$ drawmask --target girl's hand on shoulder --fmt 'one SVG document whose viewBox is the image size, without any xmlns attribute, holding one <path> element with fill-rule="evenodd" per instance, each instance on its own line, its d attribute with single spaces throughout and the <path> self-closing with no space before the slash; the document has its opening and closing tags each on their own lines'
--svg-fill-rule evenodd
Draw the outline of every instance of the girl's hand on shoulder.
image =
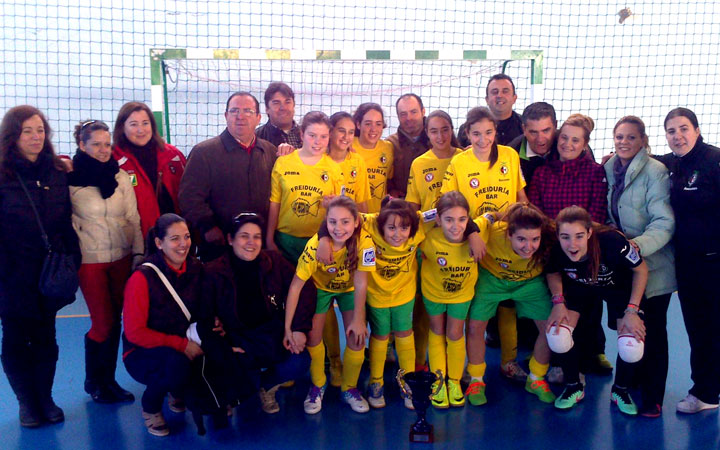
<svg viewBox="0 0 720 450">
<path fill-rule="evenodd" d="M 318 261 L 323 264 L 330 265 L 334 263 L 332 244 L 330 238 L 324 237 L 319 239 L 318 244 L 316 255 Z"/>
<path fill-rule="evenodd" d="M 476 262 L 480 262 L 486 253 L 487 250 L 486 245 L 478 233 L 473 233 L 468 236 L 468 242 L 470 249 L 470 255 Z"/>
</svg>

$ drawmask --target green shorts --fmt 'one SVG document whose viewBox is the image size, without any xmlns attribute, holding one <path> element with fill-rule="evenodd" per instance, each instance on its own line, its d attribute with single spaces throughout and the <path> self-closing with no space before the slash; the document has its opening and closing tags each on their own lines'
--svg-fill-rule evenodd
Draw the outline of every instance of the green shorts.
<svg viewBox="0 0 720 450">
<path fill-rule="evenodd" d="M 423 302 L 427 311 L 428 315 L 433 316 L 440 315 L 446 313 L 451 317 L 460 320 L 466 320 L 470 306 L 472 301 L 470 300 L 460 303 L 443 303 L 435 302 L 423 296 Z"/>
<path fill-rule="evenodd" d="M 384 336 L 390 334 L 390 332 L 400 332 L 407 331 L 412 329 L 412 316 L 415 299 L 413 299 L 408 302 L 399 306 L 391 307 L 378 308 L 367 305 L 367 314 L 370 325 L 371 333 L 377 336 Z"/>
<path fill-rule="evenodd" d="M 295 267 L 306 245 L 310 238 L 292 236 L 292 235 L 276 231 L 275 236 L 275 243 L 280 250 L 283 256 L 294 265 Z"/>
<path fill-rule="evenodd" d="M 469 316 L 471 320 L 487 321 L 495 315 L 499 303 L 505 300 L 514 299 L 518 317 L 524 317 L 536 320 L 547 320 L 552 308 L 549 291 L 546 282 L 545 277 L 541 275 L 529 280 L 519 281 L 509 281 L 496 278 L 485 269 L 480 267 L 476 287 L 476 291 L 470 307 Z"/>
<path fill-rule="evenodd" d="M 350 311 L 354 310 L 354 291 L 342 293 L 334 293 L 318 289 L 317 292 L 316 314 L 323 314 L 329 310 L 333 303 L 333 300 L 336 300 L 341 312 Z M 313 282 L 310 279 L 309 282 Z"/>
</svg>

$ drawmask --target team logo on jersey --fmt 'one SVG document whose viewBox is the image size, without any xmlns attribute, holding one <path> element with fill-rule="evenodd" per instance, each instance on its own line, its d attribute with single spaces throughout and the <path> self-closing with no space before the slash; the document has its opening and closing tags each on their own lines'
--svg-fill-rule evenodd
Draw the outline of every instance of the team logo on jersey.
<svg viewBox="0 0 720 450">
<path fill-rule="evenodd" d="M 176 174 L 177 169 L 176 168 L 174 165 L 169 165 L 168 167 L 170 171 L 173 175 Z"/>
<path fill-rule="evenodd" d="M 297 217 L 302 217 L 308 215 L 317 216 L 320 208 L 320 199 L 311 204 L 307 200 L 300 198 L 294 201 L 291 205 L 291 209 Z"/>
<path fill-rule="evenodd" d="M 327 172 L 322 172 L 321 176 L 321 180 L 322 178 L 323 182 L 327 182 L 329 180 L 329 176 L 328 176 Z"/>
<path fill-rule="evenodd" d="M 599 272 L 603 273 L 608 271 L 608 270 L 607 266 L 601 263 L 599 266 Z"/>
<path fill-rule="evenodd" d="M 434 174 L 432 173 L 427 173 L 424 178 L 426 182 L 431 182 L 434 178 Z"/>
<path fill-rule="evenodd" d="M 695 170 L 690 177 L 688 181 L 687 186 L 683 189 L 688 190 L 694 190 L 698 189 L 693 185 L 697 182 L 699 171 Z"/>
<path fill-rule="evenodd" d="M 508 269 L 509 265 L 508 264 L 504 262 L 500 262 L 499 265 L 504 269 Z"/>
<path fill-rule="evenodd" d="M 479 186 L 479 182 L 477 178 L 472 178 L 469 182 L 470 187 L 473 189 L 477 189 Z"/>
<path fill-rule="evenodd" d="M 331 274 L 336 273 L 338 269 L 336 267 L 332 266 L 327 269 L 327 272 Z"/>
<path fill-rule="evenodd" d="M 367 267 L 369 266 L 370 267 L 375 266 L 375 249 L 371 248 L 367 249 L 363 249 L 362 259 L 362 265 Z"/>
<path fill-rule="evenodd" d="M 381 164 L 385 165 L 387 162 L 387 158 L 384 153 L 380 156 L 380 160 Z"/>
<path fill-rule="evenodd" d="M 134 173 L 130 173 L 129 175 L 130 181 L 132 186 L 135 187 L 138 185 L 137 175 Z"/>
<path fill-rule="evenodd" d="M 357 176 L 357 171 L 356 169 L 352 169 L 350 172 L 351 179 L 352 178 L 356 178 Z"/>
<path fill-rule="evenodd" d="M 639 254 L 635 248 L 631 246 L 629 251 L 628 252 L 625 257 L 629 261 L 633 264 L 638 264 L 640 260 L 641 259 Z"/>
<path fill-rule="evenodd" d="M 442 267 L 444 267 L 447 265 L 447 261 L 446 259 L 442 257 L 438 257 L 437 260 L 438 265 Z"/>
<path fill-rule="evenodd" d="M 572 279 L 575 280 L 577 279 L 577 274 L 572 272 L 568 272 L 570 273 L 567 273 L 567 276 Z"/>
<path fill-rule="evenodd" d="M 507 175 L 509 169 L 505 163 L 503 163 L 500 168 L 500 171 L 502 175 Z"/>
</svg>

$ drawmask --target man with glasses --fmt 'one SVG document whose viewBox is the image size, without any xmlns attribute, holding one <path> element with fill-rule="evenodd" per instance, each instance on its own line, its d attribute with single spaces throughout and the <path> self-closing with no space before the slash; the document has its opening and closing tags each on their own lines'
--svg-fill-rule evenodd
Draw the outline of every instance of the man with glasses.
<svg viewBox="0 0 720 450">
<path fill-rule="evenodd" d="M 222 254 L 225 243 L 225 236 L 234 216 L 243 210 L 257 212 L 266 221 L 268 214 L 272 169 L 276 159 L 277 149 L 273 144 L 256 136 L 255 130 L 261 119 L 258 100 L 249 92 L 236 92 L 230 96 L 227 102 L 225 116 L 227 128 L 218 136 L 197 144 L 191 151 L 180 186 L 179 203 L 181 213 L 187 220 L 193 230 L 201 259 L 208 261 Z"/>
</svg>

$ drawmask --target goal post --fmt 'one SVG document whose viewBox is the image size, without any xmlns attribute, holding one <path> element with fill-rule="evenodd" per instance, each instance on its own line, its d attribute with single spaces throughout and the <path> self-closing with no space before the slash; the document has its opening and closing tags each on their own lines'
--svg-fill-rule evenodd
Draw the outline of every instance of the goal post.
<svg viewBox="0 0 720 450">
<path fill-rule="evenodd" d="M 449 113 L 458 128 L 469 108 L 485 104 L 485 86 L 492 75 L 503 72 L 513 77 L 518 93 L 517 107 L 542 99 L 544 51 L 506 48 L 483 49 L 390 49 L 305 50 L 221 49 L 151 49 L 150 56 L 152 109 L 159 128 L 165 139 L 180 147 L 186 153 L 197 143 L 216 135 L 224 128 L 224 106 L 228 96 L 238 90 L 251 92 L 258 98 L 264 115 L 263 91 L 271 81 L 284 81 L 293 88 L 296 98 L 296 120 L 311 110 L 321 110 L 329 114 L 343 110 L 351 113 L 360 103 L 371 101 L 378 103 L 384 108 L 389 128 L 394 129 L 397 125 L 394 108 L 396 97 L 412 91 L 422 97 L 427 113 L 440 108 Z"/>
</svg>

